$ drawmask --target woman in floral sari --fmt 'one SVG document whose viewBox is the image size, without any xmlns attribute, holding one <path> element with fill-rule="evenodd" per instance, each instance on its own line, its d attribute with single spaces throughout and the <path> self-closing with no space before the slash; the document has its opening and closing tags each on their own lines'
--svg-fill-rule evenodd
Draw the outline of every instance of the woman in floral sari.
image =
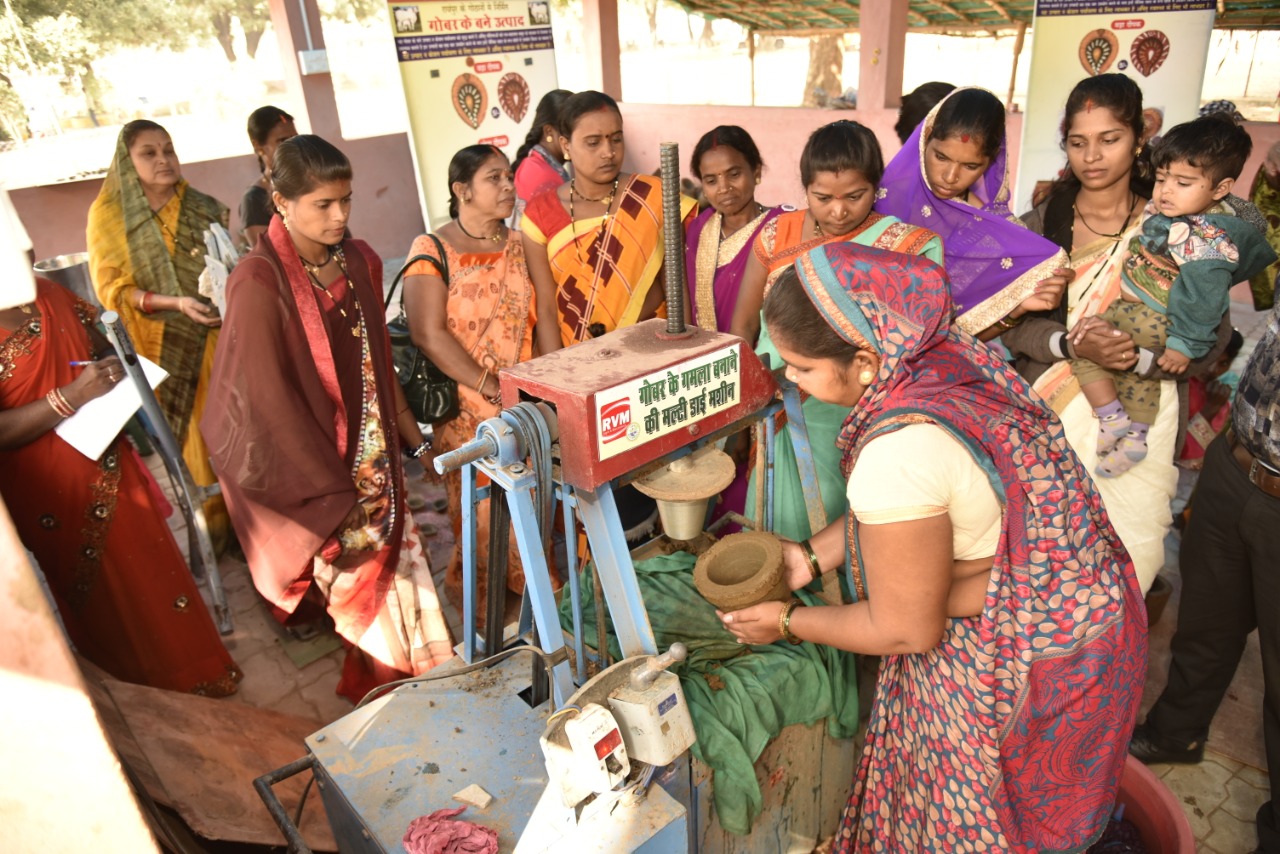
<svg viewBox="0 0 1280 854">
<path fill-rule="evenodd" d="M 124 125 L 118 138 L 115 155 L 97 199 L 90 208 L 87 233 L 91 277 L 103 307 L 118 312 L 139 354 L 159 364 L 170 376 L 155 390 L 161 407 L 196 484 L 209 485 L 216 481 L 199 423 L 206 404 L 220 321 L 215 308 L 198 295 L 198 279 L 205 266 L 204 232 L 212 223 L 228 224 L 228 209 L 216 200 L 195 190 L 183 179 L 173 143 L 165 129 L 152 121 L 138 120 Z M 228 536 L 228 521 L 222 497 L 213 497 L 203 507 L 216 550 L 221 551 Z"/>
<path fill-rule="evenodd" d="M 790 377 L 807 392 L 851 410 L 838 438 L 848 482 L 849 513 L 811 540 L 811 559 L 797 543 L 783 546 L 792 589 L 807 585 L 816 571 L 847 565 L 855 604 L 819 607 L 773 601 L 721 616 L 742 643 L 811 642 L 883 657 L 861 760 L 834 849 L 838 851 L 1081 851 L 1099 836 L 1111 814 L 1146 671 L 1146 618 L 1132 565 L 1109 522 L 1100 497 L 1052 413 L 993 351 L 952 324 L 947 278 L 929 261 L 845 243 L 813 250 L 775 284 L 764 310 Z"/>
<path fill-rule="evenodd" d="M 86 457 L 53 432 L 55 427 L 82 405 L 106 393 L 126 375 L 115 355 L 88 361 L 111 350 L 95 329 L 96 311 L 67 290 L 45 280 L 38 280 L 35 303 L 0 311 L 0 490 L 24 544 L 37 558 L 70 639 L 83 656 L 119 679 L 165 689 L 214 696 L 233 694 L 242 675 L 224 647 L 174 538 L 154 503 L 147 474 L 127 440 L 116 437 L 97 461 Z"/>
<path fill-rule="evenodd" d="M 759 334 L 757 352 L 770 358 L 773 368 L 780 367 L 780 360 L 761 315 L 761 303 L 772 282 L 806 252 L 829 243 L 850 242 L 923 257 L 942 263 L 942 243 L 933 232 L 901 222 L 895 217 L 874 212 L 872 206 L 884 167 L 879 143 L 869 128 L 843 119 L 820 128 L 810 136 L 800 160 L 801 180 L 806 192 L 807 210 L 787 211 L 764 225 L 755 241 L 746 268 L 730 331 L 753 342 Z M 807 430 L 826 515 L 823 525 L 844 513 L 843 483 L 835 441 L 847 411 L 810 397 L 803 404 Z M 815 532 L 809 520 L 789 427 L 782 425 L 775 435 L 773 530 L 788 539 L 803 540 Z M 756 505 L 754 477 L 750 479 L 745 507 L 750 515 Z"/>
<path fill-rule="evenodd" d="M 350 212 L 352 171 L 345 155 L 319 137 L 305 135 L 282 142 L 275 154 L 272 197 L 281 214 L 233 272 L 228 284 L 226 328 L 214 370 L 210 406 L 203 423 L 230 512 L 258 591 L 283 615 L 294 614 L 312 595 L 323 600 L 349 650 L 336 692 L 355 702 L 380 684 L 421 673 L 452 656 L 450 636 L 439 607 L 426 554 L 408 507 L 401 449 L 424 459 L 429 449 L 409 409 L 393 369 L 381 295 L 381 261 L 364 242 L 343 238 Z"/>
<path fill-rule="evenodd" d="M 441 227 L 437 236 L 423 234 L 414 241 L 408 257 L 427 255 L 435 261 L 417 261 L 406 270 L 404 300 L 413 341 L 440 369 L 458 382 L 460 415 L 434 427 L 434 451 L 451 451 L 474 439 L 480 422 L 499 414 L 499 372 L 533 356 L 535 338 L 542 354 L 561 347 L 552 291 L 536 293 L 527 271 L 520 234 L 502 223 L 512 213 L 515 197 L 509 161 L 497 147 L 473 144 L 456 153 L 449 164 L 450 222 Z M 451 594 L 461 590 L 461 472 L 453 471 L 445 479 L 456 543 L 446 572 Z M 488 501 L 477 505 L 477 557 L 480 598 L 483 602 L 488 562 Z M 523 592 L 523 570 L 517 547 L 509 549 L 507 584 L 513 591 Z M 448 281 L 442 279 L 447 267 Z"/>
<path fill-rule="evenodd" d="M 573 180 L 531 199 L 521 220 L 524 248 L 530 274 L 539 291 L 550 289 L 555 293 L 562 341 L 565 347 L 659 315 L 665 304 L 660 278 L 663 260 L 662 184 L 654 177 L 621 172 L 625 151 L 621 114 L 616 102 L 606 94 L 585 90 L 566 99 L 559 113 L 559 143 L 574 167 Z M 692 199 L 681 195 L 681 217 L 687 224 L 696 205 Z"/>
</svg>

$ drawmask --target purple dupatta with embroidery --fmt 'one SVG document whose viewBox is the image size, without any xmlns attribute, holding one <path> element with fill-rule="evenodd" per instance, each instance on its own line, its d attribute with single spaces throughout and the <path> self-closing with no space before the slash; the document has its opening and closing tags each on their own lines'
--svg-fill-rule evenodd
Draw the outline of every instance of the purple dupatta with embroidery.
<svg viewBox="0 0 1280 854">
<path fill-rule="evenodd" d="M 1032 292 L 1038 282 L 1051 275 L 1055 268 L 1070 266 L 1066 254 L 1052 242 L 1026 228 L 1012 216 L 1008 206 L 1010 194 L 1007 178 L 1007 140 L 1002 138 L 998 152 L 987 169 L 970 190 L 979 208 L 957 200 L 941 200 L 930 188 L 923 168 L 924 148 L 943 100 L 929 114 L 887 166 L 878 190 L 875 210 L 936 232 L 943 241 L 946 271 L 951 284 L 952 299 L 959 324 L 969 332 L 978 332 L 1004 317 Z"/>
<path fill-rule="evenodd" d="M 781 206 L 768 209 L 726 240 L 741 244 L 731 260 L 720 267 L 716 265 L 719 251 L 719 218 L 715 209 L 709 206 L 692 221 L 687 233 L 685 259 L 687 286 L 694 325 L 727 333 L 731 324 L 745 268 L 757 236 L 765 224 L 784 211 Z M 714 323 L 706 323 L 707 294 L 699 295 L 699 267 L 703 269 L 703 278 L 711 281 L 710 297 L 714 307 Z M 698 263 L 700 247 L 703 251 L 703 264 Z M 703 246 L 704 233 L 710 245 Z"/>
</svg>

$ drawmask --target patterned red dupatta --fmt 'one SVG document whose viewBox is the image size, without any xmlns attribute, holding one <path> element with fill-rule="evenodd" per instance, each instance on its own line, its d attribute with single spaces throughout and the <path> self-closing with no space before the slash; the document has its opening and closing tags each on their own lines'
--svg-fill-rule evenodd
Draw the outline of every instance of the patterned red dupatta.
<svg viewBox="0 0 1280 854">
<path fill-rule="evenodd" d="M 806 255 L 796 266 L 807 292 L 829 324 L 847 340 L 880 353 L 880 373 L 850 414 L 839 438 L 847 474 L 868 442 L 910 423 L 931 422 L 950 432 L 987 473 L 1004 507 L 1001 534 L 981 616 L 950 620 L 940 645 L 926 654 L 887 656 L 882 666 L 863 757 L 836 850 L 966 851 L 970 850 L 1079 851 L 1101 831 L 1110 815 L 1146 673 L 1146 619 L 1132 563 L 1114 532 L 1097 490 L 1066 441 L 1060 422 L 1020 378 L 977 340 L 952 325 L 948 282 L 941 268 L 923 259 L 844 243 L 829 245 Z M 850 513 L 850 552 L 858 598 L 876 595 L 857 559 L 857 525 Z"/>
</svg>

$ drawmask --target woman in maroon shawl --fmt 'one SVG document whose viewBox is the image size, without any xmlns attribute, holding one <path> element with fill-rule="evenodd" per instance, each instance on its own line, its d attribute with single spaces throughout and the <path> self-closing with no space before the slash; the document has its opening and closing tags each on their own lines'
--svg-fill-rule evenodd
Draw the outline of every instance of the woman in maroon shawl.
<svg viewBox="0 0 1280 854">
<path fill-rule="evenodd" d="M 428 447 L 407 405 L 393 369 L 381 295 L 382 265 L 364 242 L 343 239 L 350 211 L 352 168 L 344 155 L 325 140 L 309 135 L 292 138 L 278 147 L 273 168 L 273 201 L 282 217 L 273 219 L 264 238 L 236 267 L 228 284 L 222 343 L 215 362 L 210 402 L 202 424 L 233 522 L 258 590 L 284 614 L 293 614 L 312 589 L 323 597 L 338 633 L 351 645 L 337 692 L 355 701 L 382 683 L 421 673 L 451 656 L 451 642 L 432 581 L 429 565 L 407 505 L 400 441 L 425 461 Z"/>
</svg>

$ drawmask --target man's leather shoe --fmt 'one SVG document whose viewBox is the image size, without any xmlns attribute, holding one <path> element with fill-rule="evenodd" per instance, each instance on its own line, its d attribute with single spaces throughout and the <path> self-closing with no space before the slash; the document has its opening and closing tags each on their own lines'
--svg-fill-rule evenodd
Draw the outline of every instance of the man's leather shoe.
<svg viewBox="0 0 1280 854">
<path fill-rule="evenodd" d="M 1130 754 L 1146 764 L 1194 764 L 1202 761 L 1204 752 L 1204 742 L 1194 742 L 1190 746 L 1170 748 L 1144 723 L 1136 727 L 1128 749 Z"/>
</svg>

